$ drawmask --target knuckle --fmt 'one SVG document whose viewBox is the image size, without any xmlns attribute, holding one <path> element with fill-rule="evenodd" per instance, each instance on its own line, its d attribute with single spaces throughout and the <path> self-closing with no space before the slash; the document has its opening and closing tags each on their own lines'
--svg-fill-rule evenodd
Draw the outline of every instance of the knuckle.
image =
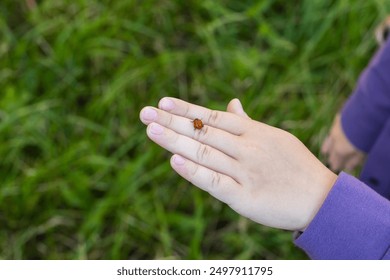
<svg viewBox="0 0 390 280">
<path fill-rule="evenodd" d="M 196 156 L 197 160 L 199 163 L 206 162 L 209 157 L 210 157 L 211 149 L 210 147 L 204 144 L 200 144 L 196 153 Z"/>
<path fill-rule="evenodd" d="M 214 172 L 211 179 L 210 192 L 211 193 L 215 193 L 215 191 L 218 187 L 219 186 L 221 185 L 221 179 L 222 181 L 221 174 Z"/>
<path fill-rule="evenodd" d="M 210 124 L 218 123 L 218 121 L 220 118 L 221 113 L 215 110 L 211 110 L 209 115 L 207 119 L 207 123 Z"/>
<path fill-rule="evenodd" d="M 170 114 L 168 114 L 168 117 L 166 122 L 166 126 L 168 127 L 172 127 L 173 121 L 173 116 Z"/>
<path fill-rule="evenodd" d="M 190 182 L 193 183 L 193 180 L 192 179 L 196 177 L 198 173 L 199 169 L 199 165 L 195 164 L 191 169 L 189 173 L 190 177 Z"/>
<path fill-rule="evenodd" d="M 342 160 L 350 156 L 351 153 L 348 151 L 341 149 L 335 149 L 334 152 L 336 158 L 340 160 Z"/>
<path fill-rule="evenodd" d="M 346 152 L 345 148 L 339 145 L 335 145 L 332 150 L 332 152 L 335 156 L 340 157 L 341 157 L 345 156 L 347 152 Z"/>
<path fill-rule="evenodd" d="M 210 133 L 209 128 L 208 126 L 204 126 L 202 129 L 198 129 L 194 130 L 194 134 L 193 138 L 198 141 L 203 142 L 208 138 Z"/>
</svg>

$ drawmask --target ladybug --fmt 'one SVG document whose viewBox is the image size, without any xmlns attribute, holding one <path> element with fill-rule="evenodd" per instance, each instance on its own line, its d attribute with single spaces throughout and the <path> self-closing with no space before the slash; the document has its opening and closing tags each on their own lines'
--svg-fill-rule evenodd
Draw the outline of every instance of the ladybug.
<svg viewBox="0 0 390 280">
<path fill-rule="evenodd" d="M 196 118 L 192 121 L 193 123 L 194 129 L 199 129 L 203 128 L 204 125 L 201 119 Z"/>
</svg>

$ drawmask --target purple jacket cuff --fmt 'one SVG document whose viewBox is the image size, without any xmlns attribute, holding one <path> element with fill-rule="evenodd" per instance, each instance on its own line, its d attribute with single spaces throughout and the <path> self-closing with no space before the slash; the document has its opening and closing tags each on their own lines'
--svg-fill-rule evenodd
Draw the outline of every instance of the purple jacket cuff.
<svg viewBox="0 0 390 280">
<path fill-rule="evenodd" d="M 390 259 L 390 202 L 379 195 L 359 180 L 345 173 L 341 173 L 321 208 L 317 214 L 304 232 L 295 240 L 295 244 L 302 249 L 313 259 Z"/>
<path fill-rule="evenodd" d="M 364 70 L 359 79 L 358 85 L 353 94 L 345 104 L 341 113 L 341 121 L 343 129 L 347 137 L 355 147 L 365 152 L 369 152 L 379 134 L 380 134 L 384 124 L 390 115 L 390 80 L 388 76 L 390 72 L 390 39 L 376 54 L 371 61 L 368 67 Z"/>
</svg>

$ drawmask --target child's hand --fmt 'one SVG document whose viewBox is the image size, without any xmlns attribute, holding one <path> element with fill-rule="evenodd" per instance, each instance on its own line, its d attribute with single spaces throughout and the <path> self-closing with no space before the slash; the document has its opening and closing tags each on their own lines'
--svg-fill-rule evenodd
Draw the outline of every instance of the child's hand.
<svg viewBox="0 0 390 280">
<path fill-rule="evenodd" d="M 163 98 L 158 105 L 159 109 L 151 107 L 144 107 L 140 114 L 141 121 L 147 125 L 147 134 L 151 140 L 174 154 L 170 161 L 174 170 L 187 180 L 227 204 L 238 213 L 264 225 L 291 230 L 302 230 L 306 228 L 321 206 L 337 176 L 330 171 L 294 136 L 284 131 L 250 119 L 245 113 L 237 99 L 232 101 L 228 106 L 228 112 L 210 110 L 206 108 L 191 104 L 175 98 Z M 201 119 L 204 125 L 201 129 L 194 129 L 192 121 L 196 118 Z"/>
<path fill-rule="evenodd" d="M 340 171 L 344 169 L 351 171 L 360 164 L 361 164 L 364 159 L 364 154 L 353 146 L 349 141 L 345 135 L 341 125 L 341 119 L 339 113 L 334 120 L 331 128 L 329 134 L 323 143 L 321 151 L 328 159 L 329 167 L 334 171 Z"/>
</svg>

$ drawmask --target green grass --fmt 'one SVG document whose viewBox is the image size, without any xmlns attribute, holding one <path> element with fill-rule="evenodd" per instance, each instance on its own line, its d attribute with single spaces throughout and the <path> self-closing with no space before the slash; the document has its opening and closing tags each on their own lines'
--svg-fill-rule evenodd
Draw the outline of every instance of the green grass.
<svg viewBox="0 0 390 280">
<path fill-rule="evenodd" d="M 156 105 L 162 96 L 173 96 L 214 109 L 224 109 L 230 98 L 239 97 L 252 118 L 283 128 L 295 134 L 316 154 L 335 113 L 353 89 L 357 78 L 376 48 L 372 30 L 390 10 L 390 3 L 384 0 L 328 1 L 262 1 L 210 0 L 190 1 L 80 0 L 36 1 L 39 5 L 31 9 L 23 1 L 5 0 L 0 3 L 0 259 L 275 259 L 299 259 L 307 257 L 291 243 L 291 233 L 260 226 L 238 215 L 221 203 L 194 187 L 174 173 L 169 166 L 169 154 L 147 139 L 144 127 L 138 119 L 139 110 L 146 105 Z"/>
</svg>

